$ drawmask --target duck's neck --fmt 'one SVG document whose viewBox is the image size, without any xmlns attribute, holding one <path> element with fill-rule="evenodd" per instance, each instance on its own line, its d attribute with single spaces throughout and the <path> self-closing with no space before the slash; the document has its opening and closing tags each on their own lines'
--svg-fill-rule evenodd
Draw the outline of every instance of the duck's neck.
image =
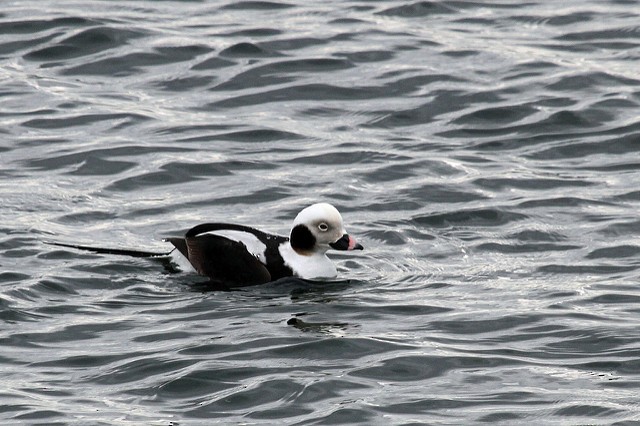
<svg viewBox="0 0 640 426">
<path fill-rule="evenodd" d="M 324 251 L 309 251 L 302 254 L 293 249 L 289 243 L 281 245 L 279 251 L 286 265 L 291 268 L 295 276 L 305 279 L 334 278 L 337 276 L 337 271 L 334 265 L 326 255 Z"/>
</svg>

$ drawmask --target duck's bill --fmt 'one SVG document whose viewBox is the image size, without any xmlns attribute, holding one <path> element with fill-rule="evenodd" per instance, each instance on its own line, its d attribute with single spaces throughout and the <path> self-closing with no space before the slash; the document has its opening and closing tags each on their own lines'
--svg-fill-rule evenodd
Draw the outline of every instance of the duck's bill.
<svg viewBox="0 0 640 426">
<path fill-rule="evenodd" d="M 363 246 L 361 244 L 357 243 L 355 239 L 348 234 L 344 234 L 340 239 L 333 243 L 329 244 L 333 249 L 340 250 L 363 250 Z"/>
</svg>

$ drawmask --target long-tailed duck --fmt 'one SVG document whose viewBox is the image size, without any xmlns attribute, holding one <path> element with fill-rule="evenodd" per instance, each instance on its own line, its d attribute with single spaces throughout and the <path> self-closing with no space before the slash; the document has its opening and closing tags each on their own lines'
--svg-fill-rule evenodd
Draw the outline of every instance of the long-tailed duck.
<svg viewBox="0 0 640 426">
<path fill-rule="evenodd" d="M 363 250 L 362 246 L 345 231 L 341 215 L 335 207 L 326 203 L 318 203 L 303 209 L 294 220 L 289 238 L 282 236 L 270 234 L 248 226 L 224 223 L 209 223 L 198 225 L 188 231 L 184 238 L 167 238 L 189 262 L 199 274 L 209 277 L 213 282 L 220 282 L 230 287 L 239 287 L 260 284 L 290 276 L 306 279 L 317 279 L 336 278 L 337 270 L 326 254 L 329 249 L 344 250 Z"/>
<path fill-rule="evenodd" d="M 198 273 L 209 278 L 211 283 L 225 287 L 241 287 L 261 284 L 292 276 L 304 279 L 329 279 L 337 277 L 337 270 L 326 254 L 329 249 L 342 250 L 363 250 L 362 246 L 345 231 L 341 215 L 335 207 L 327 203 L 317 203 L 304 209 L 295 217 L 289 237 L 271 234 L 244 225 L 224 223 L 207 223 L 198 225 L 192 228 L 182 237 L 168 238 L 164 241 L 170 242 Z M 114 249 L 57 243 L 50 244 L 102 253 L 143 257 L 167 256 L 171 253 L 156 253 L 136 250 Z"/>
</svg>

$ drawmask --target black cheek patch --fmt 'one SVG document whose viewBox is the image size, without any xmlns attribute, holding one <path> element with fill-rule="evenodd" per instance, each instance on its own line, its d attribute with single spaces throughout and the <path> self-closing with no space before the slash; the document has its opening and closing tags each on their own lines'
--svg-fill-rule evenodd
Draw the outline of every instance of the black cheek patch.
<svg viewBox="0 0 640 426">
<path fill-rule="evenodd" d="M 290 241 L 291 245 L 294 250 L 311 251 L 314 247 L 316 243 L 316 239 L 308 228 L 304 225 L 296 225 L 292 230 L 290 236 Z"/>
</svg>

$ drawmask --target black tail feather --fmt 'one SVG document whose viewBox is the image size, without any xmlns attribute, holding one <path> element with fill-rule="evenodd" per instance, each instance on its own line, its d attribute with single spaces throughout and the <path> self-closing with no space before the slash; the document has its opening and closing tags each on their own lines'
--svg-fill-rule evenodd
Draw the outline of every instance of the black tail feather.
<svg viewBox="0 0 640 426">
<path fill-rule="evenodd" d="M 168 252 L 161 253 L 136 250 L 118 249 L 98 247 L 79 245 L 45 241 L 46 244 L 57 246 L 89 251 L 100 254 L 107 254 L 128 256 L 142 258 L 164 257 L 170 255 L 175 249 Z"/>
</svg>

